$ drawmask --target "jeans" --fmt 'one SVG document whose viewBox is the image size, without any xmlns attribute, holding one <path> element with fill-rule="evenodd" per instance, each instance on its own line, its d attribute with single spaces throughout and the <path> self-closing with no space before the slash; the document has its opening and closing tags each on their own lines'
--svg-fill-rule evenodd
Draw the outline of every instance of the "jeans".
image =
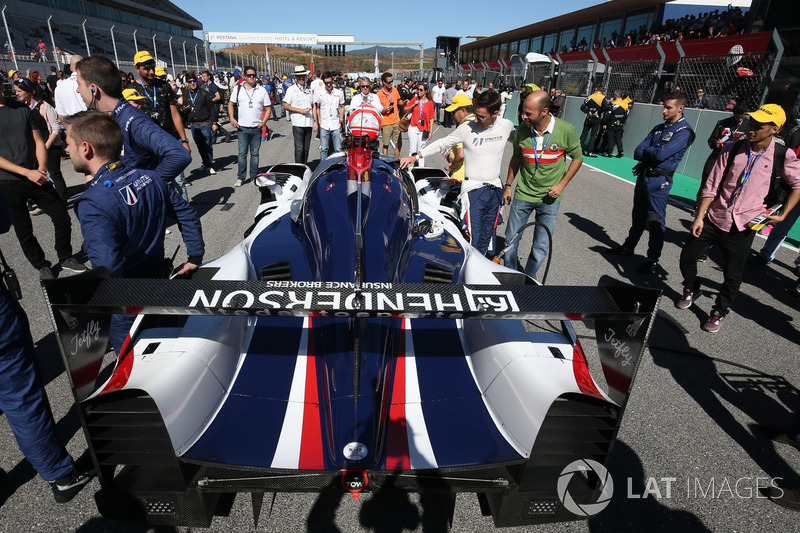
<svg viewBox="0 0 800 533">
<path fill-rule="evenodd" d="M 442 108 L 442 103 L 434 103 L 435 111 L 434 121 L 438 124 L 439 122 L 440 124 L 440 112 Z"/>
<path fill-rule="evenodd" d="M 211 169 L 214 161 L 213 156 L 213 138 L 211 121 L 199 125 L 191 124 L 191 132 L 204 167 Z"/>
<path fill-rule="evenodd" d="M 37 371 L 34 361 L 35 352 L 27 317 L 21 307 L 5 288 L 0 288 L 0 409 L 4 412 L 21 452 L 45 481 L 52 481 L 69 474 L 73 469 L 73 461 L 57 437 L 55 425 L 46 393 Z"/>
<path fill-rule="evenodd" d="M 469 231 L 471 244 L 482 254 L 486 254 L 490 246 L 494 249 L 494 240 L 496 228 L 499 222 L 500 212 L 502 205 L 502 189 L 492 185 L 487 185 L 468 191 L 467 200 L 466 212 L 461 211 Z"/>
<path fill-rule="evenodd" d="M 696 292 L 700 287 L 700 283 L 697 277 L 697 261 L 706 252 L 710 245 L 717 244 L 723 255 L 724 260 L 723 271 L 723 284 L 712 308 L 725 316 L 738 294 L 745 265 L 756 232 L 747 228 L 740 231 L 734 227 L 728 232 L 721 230 L 706 217 L 701 235 L 697 237 L 690 235 L 682 250 L 680 257 L 680 269 L 683 276 L 683 287 Z"/>
<path fill-rule="evenodd" d="M 788 214 L 785 220 L 775 225 L 772 230 L 765 243 L 758 254 L 764 259 L 773 260 L 778 249 L 782 244 L 800 215 L 800 205 L 798 205 Z M 795 265 L 800 265 L 800 254 L 795 261 Z"/>
<path fill-rule="evenodd" d="M 320 159 L 323 160 L 328 157 L 328 150 L 331 140 L 333 144 L 333 153 L 340 152 L 341 150 L 341 130 L 339 129 L 329 130 L 320 128 L 320 141 L 321 145 L 320 152 Z"/>
<path fill-rule="evenodd" d="M 313 127 L 299 127 L 293 126 L 292 128 L 293 134 L 295 163 L 302 164 L 307 164 L 311 140 L 313 136 Z"/>
<path fill-rule="evenodd" d="M 237 180 L 244 181 L 246 177 L 247 165 L 247 155 L 249 149 L 250 155 L 250 167 L 249 178 L 254 180 L 259 168 L 259 154 L 261 139 L 261 132 L 260 128 L 250 127 L 240 127 L 237 134 L 238 144 L 238 167 Z"/>
<path fill-rule="evenodd" d="M 561 202 L 556 201 L 551 203 L 538 203 L 530 202 L 514 197 L 510 210 L 509 217 L 505 232 L 506 244 L 519 229 L 526 224 L 531 214 L 535 214 L 534 220 L 545 225 L 552 235 L 553 234 L 559 208 Z M 524 272 L 534 279 L 540 267 L 545 260 L 550 244 L 547 232 L 543 227 L 535 226 L 533 242 Z M 507 251 L 505 257 L 506 266 L 513 269 L 520 270 L 518 258 L 518 250 L 520 239 L 518 238 Z"/>
<path fill-rule="evenodd" d="M 666 227 L 665 223 L 666 209 L 672 182 L 663 176 L 649 177 L 639 176 L 635 185 L 632 212 L 631 211 L 632 224 L 623 246 L 631 250 L 635 248 L 645 229 L 649 229 L 649 242 L 647 254 L 648 259 L 658 260 L 662 252 Z"/>
</svg>

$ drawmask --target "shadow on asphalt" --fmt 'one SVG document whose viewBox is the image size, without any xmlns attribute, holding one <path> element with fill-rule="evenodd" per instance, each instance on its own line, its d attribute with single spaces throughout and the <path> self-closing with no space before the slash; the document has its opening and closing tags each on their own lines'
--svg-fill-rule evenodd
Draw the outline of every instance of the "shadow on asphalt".
<svg viewBox="0 0 800 533">
<path fill-rule="evenodd" d="M 664 505 L 652 494 L 646 494 L 647 483 L 642 463 L 638 455 L 623 441 L 617 440 L 612 451 L 608 468 L 614 482 L 614 494 L 608 507 L 588 520 L 589 530 L 593 532 L 624 531 L 678 531 L 711 532 L 696 515 L 686 511 L 672 509 Z M 644 497 L 636 498 L 628 498 L 628 492 L 633 495 Z"/>
<path fill-rule="evenodd" d="M 773 478 L 783 478 L 782 486 L 800 486 L 800 475 L 776 452 L 774 444 L 765 437 L 757 434 L 737 419 L 747 418 L 757 423 L 787 428 L 793 423 L 800 408 L 800 392 L 781 376 L 764 374 L 707 357 L 689 345 L 689 337 L 679 333 L 681 327 L 666 320 L 659 320 L 650 337 L 649 348 L 655 364 L 669 371 L 677 385 L 683 388 L 686 392 L 726 434 L 748 454 L 761 471 L 747 474 L 753 476 L 764 474 Z"/>
</svg>

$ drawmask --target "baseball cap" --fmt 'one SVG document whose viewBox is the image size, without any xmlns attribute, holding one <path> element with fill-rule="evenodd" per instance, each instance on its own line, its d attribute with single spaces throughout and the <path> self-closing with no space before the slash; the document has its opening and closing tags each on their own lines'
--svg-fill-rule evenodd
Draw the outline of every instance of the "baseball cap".
<svg viewBox="0 0 800 533">
<path fill-rule="evenodd" d="M 164 76 L 168 75 L 166 68 L 162 67 L 156 67 L 155 72 L 155 76 Z"/>
<path fill-rule="evenodd" d="M 151 54 L 147 51 L 140 51 L 134 55 L 134 65 L 139 65 L 148 62 L 155 62 L 155 60 Z"/>
<path fill-rule="evenodd" d="M 134 101 L 145 100 L 147 97 L 138 92 L 136 89 L 124 89 L 122 93 L 124 98 L 129 101 Z"/>
<path fill-rule="evenodd" d="M 9 70 L 7 75 L 10 80 L 16 72 L 17 73 L 19 71 L 11 69 L 13 70 Z"/>
<path fill-rule="evenodd" d="M 472 100 L 465 94 L 458 94 L 453 97 L 451 105 L 445 108 L 446 112 L 453 112 L 459 108 L 472 105 Z"/>
<path fill-rule="evenodd" d="M 748 114 L 752 119 L 761 123 L 772 123 L 779 127 L 782 127 L 786 121 L 786 116 L 785 112 L 781 106 L 777 104 L 764 104 L 757 110 Z"/>
</svg>

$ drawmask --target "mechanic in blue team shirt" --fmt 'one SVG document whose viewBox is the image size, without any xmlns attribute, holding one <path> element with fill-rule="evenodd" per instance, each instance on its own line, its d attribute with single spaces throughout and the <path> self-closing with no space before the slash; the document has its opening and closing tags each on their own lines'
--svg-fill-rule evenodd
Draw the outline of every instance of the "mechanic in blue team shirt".
<svg viewBox="0 0 800 533">
<path fill-rule="evenodd" d="M 84 238 L 84 245 L 94 268 L 105 267 L 112 277 L 139 278 L 161 278 L 166 276 L 164 243 L 167 216 L 176 218 L 187 250 L 188 260 L 177 270 L 180 275 L 199 268 L 205 251 L 200 222 L 194 209 L 170 187 L 152 170 L 138 169 L 124 165 L 119 158 L 123 143 L 123 135 L 117 123 L 108 115 L 95 111 L 85 111 L 69 117 L 66 121 L 67 149 L 76 171 L 87 174 L 88 188 L 75 202 L 75 209 Z M 119 355 L 134 315 L 114 315 L 109 338 Z"/>
<path fill-rule="evenodd" d="M 652 274 L 656 273 L 664 241 L 666 209 L 675 171 L 686 151 L 695 139 L 694 131 L 683 116 L 683 111 L 688 102 L 688 96 L 683 91 L 670 93 L 665 96 L 662 113 L 665 122 L 654 127 L 644 140 L 635 149 L 634 158 L 639 162 L 634 168 L 634 173 L 637 177 L 634 193 L 633 206 L 631 215 L 632 223 L 628 236 L 622 245 L 609 250 L 611 254 L 626 255 L 633 255 L 635 248 L 645 229 L 649 230 L 649 242 L 646 261 L 639 269 L 639 273 Z"/>
<path fill-rule="evenodd" d="M 122 97 L 121 75 L 116 66 L 109 59 L 99 56 L 91 56 L 83 59 L 76 64 L 78 86 L 77 90 L 89 109 L 95 109 L 112 115 L 122 129 L 124 138 L 124 151 L 120 161 L 129 168 L 153 170 L 164 180 L 171 181 L 181 173 L 191 162 L 191 153 L 184 148 L 179 140 L 160 127 L 141 110 L 134 107 Z"/>
<path fill-rule="evenodd" d="M 74 497 L 91 478 L 91 473 L 77 471 L 72 458 L 58 438 L 55 424 L 46 393 L 34 362 L 35 351 L 27 317 L 11 291 L 0 281 L 0 409 L 4 413 L 21 452 L 41 477 L 50 483 L 56 502 L 65 503 Z M 4 195 L 0 192 L 0 233 L 6 233 L 12 225 L 11 209 Z"/>
</svg>

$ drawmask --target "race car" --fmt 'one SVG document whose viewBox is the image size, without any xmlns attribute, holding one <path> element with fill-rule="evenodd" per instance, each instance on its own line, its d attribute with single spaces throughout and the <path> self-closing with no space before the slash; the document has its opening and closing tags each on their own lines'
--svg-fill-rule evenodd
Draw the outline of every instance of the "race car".
<svg viewBox="0 0 800 533">
<path fill-rule="evenodd" d="M 101 270 L 43 283 L 100 486 L 95 499 L 102 516 L 157 524 L 208 527 L 215 514 L 224 514 L 238 493 L 251 493 L 256 522 L 265 493 L 336 490 L 354 494 L 387 490 L 476 493 L 497 526 L 581 519 L 580 505 L 598 501 L 605 485 L 596 475 L 572 475 L 568 485 L 559 478 L 575 460 L 607 464 L 661 293 L 604 279 L 599 287 L 546 286 L 486 258 L 471 247 L 453 204 L 459 186 L 436 169 L 401 170 L 397 161 L 372 151 L 369 136 L 352 135 L 345 153 L 325 159 L 313 173 L 303 164 L 276 165 L 256 179 L 262 201 L 244 239 L 223 256 L 202 266 L 189 280 L 109 279 Z M 109 319 L 112 313 L 138 314 L 120 355 L 104 369 Z M 597 340 L 592 361 L 580 343 L 572 321 L 594 325 Z"/>
</svg>

